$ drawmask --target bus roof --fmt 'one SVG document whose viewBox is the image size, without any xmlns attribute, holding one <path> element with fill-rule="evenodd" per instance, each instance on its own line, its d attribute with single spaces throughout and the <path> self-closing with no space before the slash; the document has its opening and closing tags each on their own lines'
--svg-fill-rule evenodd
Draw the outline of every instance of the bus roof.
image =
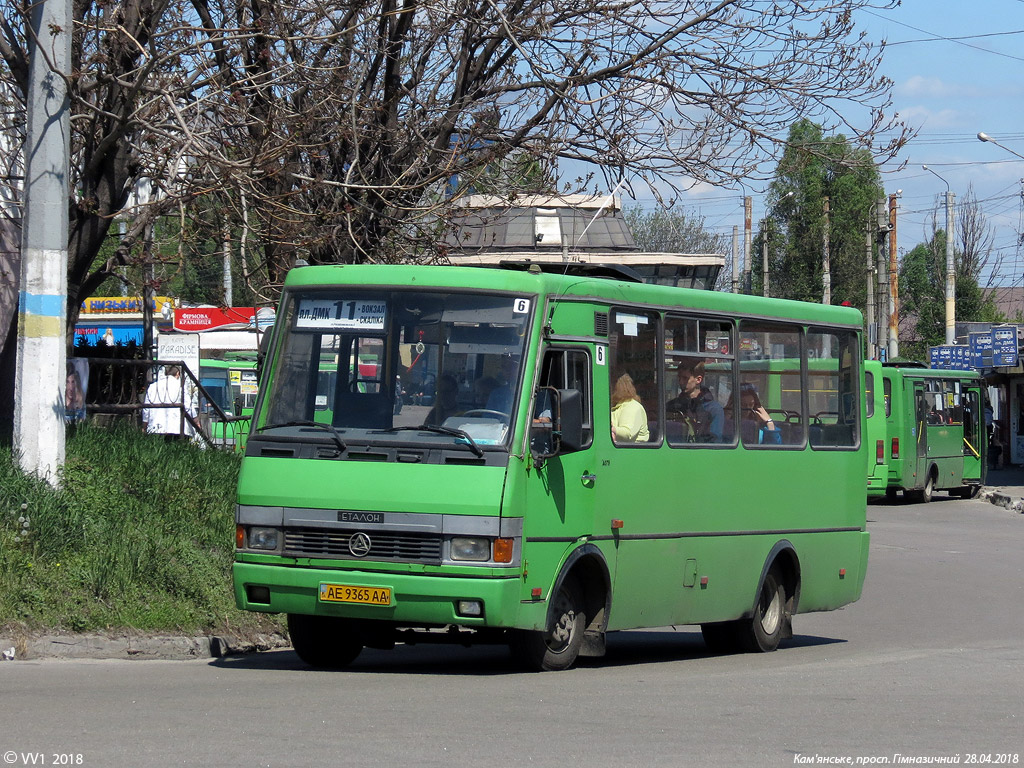
<svg viewBox="0 0 1024 768">
<path fill-rule="evenodd" d="M 288 273 L 285 288 L 358 285 L 370 288 L 422 287 L 494 290 L 586 299 L 617 304 L 637 304 L 722 313 L 730 313 L 861 328 L 863 324 L 861 312 L 855 308 L 686 288 L 638 283 L 601 276 L 570 275 L 514 268 L 401 265 L 333 265 L 295 268 Z"/>
</svg>

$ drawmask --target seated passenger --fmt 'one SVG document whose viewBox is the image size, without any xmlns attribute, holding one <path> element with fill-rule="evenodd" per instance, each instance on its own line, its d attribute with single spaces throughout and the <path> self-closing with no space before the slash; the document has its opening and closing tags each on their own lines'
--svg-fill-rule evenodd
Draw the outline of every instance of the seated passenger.
<svg viewBox="0 0 1024 768">
<path fill-rule="evenodd" d="M 611 427 L 612 437 L 615 442 L 647 442 L 650 438 L 646 411 L 640 401 L 632 379 L 628 374 L 624 374 L 616 381 L 611 398 Z"/>
<path fill-rule="evenodd" d="M 447 418 L 462 414 L 457 402 L 458 392 L 458 382 L 452 374 L 443 374 L 438 381 L 437 397 L 434 405 L 428 413 L 424 423 L 431 425 L 442 425 Z"/>
<path fill-rule="evenodd" d="M 505 414 L 510 414 L 512 409 L 512 390 L 514 382 L 518 377 L 518 368 L 519 362 L 518 358 L 510 355 L 505 355 L 501 358 L 498 378 L 495 385 L 489 393 L 485 409 Z"/>
<path fill-rule="evenodd" d="M 684 359 L 678 365 L 676 373 L 680 391 L 678 396 L 668 401 L 666 405 L 666 418 L 670 421 L 681 422 L 685 428 L 685 438 L 687 442 L 708 443 L 721 443 L 723 438 L 724 414 L 722 406 L 705 384 L 705 365 L 703 361 L 694 359 Z"/>
<path fill-rule="evenodd" d="M 743 442 L 750 444 L 771 444 L 778 445 L 782 443 L 781 431 L 777 429 L 774 421 L 762 405 L 756 390 L 750 385 L 741 385 L 740 398 L 741 419 L 740 424 L 740 430 Z M 731 398 L 726 410 L 732 413 L 732 403 Z"/>
</svg>

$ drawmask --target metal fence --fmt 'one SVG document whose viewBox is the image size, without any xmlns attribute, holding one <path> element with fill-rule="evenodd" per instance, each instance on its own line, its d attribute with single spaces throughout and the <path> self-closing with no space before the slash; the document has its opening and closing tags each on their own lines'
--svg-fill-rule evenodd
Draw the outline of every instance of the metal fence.
<svg viewBox="0 0 1024 768">
<path fill-rule="evenodd" d="M 229 416 L 202 385 L 194 372 L 182 361 L 158 361 L 86 357 L 89 367 L 85 411 L 94 420 L 101 420 L 105 417 L 128 419 L 141 426 L 143 409 L 174 409 L 179 415 L 178 434 L 191 435 L 193 439 L 212 447 L 231 449 L 242 447 L 249 428 L 250 416 Z M 166 366 L 177 366 L 182 373 L 179 401 L 168 403 L 145 403 L 147 387 L 156 379 L 160 368 Z"/>
</svg>

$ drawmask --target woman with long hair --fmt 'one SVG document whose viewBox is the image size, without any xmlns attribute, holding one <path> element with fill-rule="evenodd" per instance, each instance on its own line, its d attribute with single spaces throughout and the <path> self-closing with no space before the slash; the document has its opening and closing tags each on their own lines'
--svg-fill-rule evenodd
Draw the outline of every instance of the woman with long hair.
<svg viewBox="0 0 1024 768">
<path fill-rule="evenodd" d="M 650 437 L 646 412 L 639 398 L 632 379 L 627 373 L 619 377 L 614 386 L 611 397 L 612 408 L 611 413 L 612 437 L 615 442 L 644 442 L 649 441 Z"/>
</svg>

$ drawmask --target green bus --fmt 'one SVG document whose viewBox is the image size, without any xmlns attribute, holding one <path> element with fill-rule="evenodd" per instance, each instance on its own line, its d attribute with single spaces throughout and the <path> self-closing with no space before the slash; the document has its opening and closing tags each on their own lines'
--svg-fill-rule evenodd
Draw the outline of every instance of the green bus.
<svg viewBox="0 0 1024 768">
<path fill-rule="evenodd" d="M 257 352 L 227 352 L 220 358 L 204 358 L 200 360 L 199 381 L 208 396 L 219 408 L 220 413 L 213 407 L 202 408 L 210 417 L 210 435 L 215 445 L 244 445 L 246 435 L 258 392 Z M 221 412 L 235 420 L 224 422 L 220 417 Z"/>
<path fill-rule="evenodd" d="M 976 495 L 984 483 L 987 463 L 987 444 L 984 418 L 985 384 L 976 372 L 929 369 L 923 366 L 905 363 L 892 365 L 866 360 L 867 421 L 866 430 L 869 447 L 868 497 L 896 498 L 901 490 L 905 498 L 928 503 L 937 489 L 966 499 Z"/>
<path fill-rule="evenodd" d="M 868 556 L 864 486 L 862 318 L 855 309 L 644 284 L 613 268 L 559 264 L 554 272 L 531 264 L 496 268 L 364 265 L 297 268 L 287 277 L 240 473 L 233 578 L 237 606 L 246 610 L 287 614 L 291 641 L 301 659 L 317 667 L 344 667 L 366 647 L 389 648 L 400 642 L 506 643 L 526 666 L 539 670 L 567 669 L 580 656 L 601 656 L 611 630 L 698 624 L 710 650 L 772 651 L 791 634 L 793 614 L 834 609 L 860 598 Z M 786 410 L 785 428 L 755 421 L 754 394 L 770 413 Z M 613 409 L 632 418 L 633 433 L 613 427 Z M 400 382 L 407 395 L 401 409 L 395 407 Z"/>
</svg>

